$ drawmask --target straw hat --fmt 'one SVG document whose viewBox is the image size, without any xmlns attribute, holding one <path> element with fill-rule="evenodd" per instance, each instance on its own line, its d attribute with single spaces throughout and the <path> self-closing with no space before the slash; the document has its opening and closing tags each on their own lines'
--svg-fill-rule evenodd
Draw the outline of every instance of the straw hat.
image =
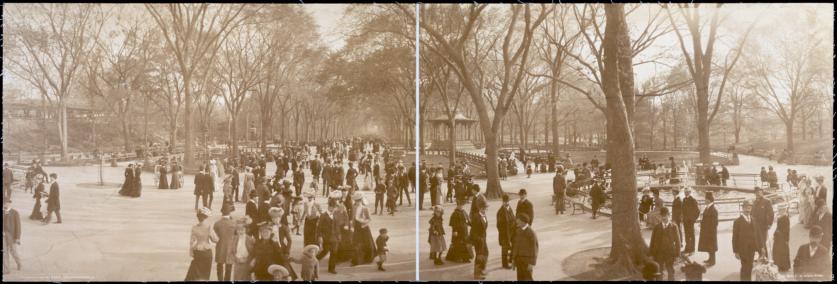
<svg viewBox="0 0 837 284">
<path fill-rule="evenodd" d="M 359 192 L 355 192 L 352 196 L 352 200 L 359 200 L 363 198 L 363 195 Z"/>
<path fill-rule="evenodd" d="M 282 266 L 277 264 L 273 264 L 268 267 L 268 273 L 275 277 L 278 276 L 281 278 L 285 278 L 285 277 L 289 276 L 289 274 L 286 268 Z"/>
<path fill-rule="evenodd" d="M 199 209 L 199 213 L 206 216 L 207 217 L 211 217 L 212 213 L 212 212 L 209 208 L 203 207 Z"/>
</svg>

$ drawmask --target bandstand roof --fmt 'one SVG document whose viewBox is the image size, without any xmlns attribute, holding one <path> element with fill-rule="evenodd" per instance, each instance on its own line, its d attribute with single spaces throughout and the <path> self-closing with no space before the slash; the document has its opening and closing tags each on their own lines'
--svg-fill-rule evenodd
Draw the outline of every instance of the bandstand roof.
<svg viewBox="0 0 837 284">
<path fill-rule="evenodd" d="M 466 123 L 464 124 L 477 122 L 477 120 L 469 118 L 460 113 L 457 113 L 454 118 L 456 123 Z M 449 120 L 448 116 L 446 115 L 441 115 L 431 119 L 428 119 L 429 122 L 436 124 L 448 124 Z"/>
</svg>

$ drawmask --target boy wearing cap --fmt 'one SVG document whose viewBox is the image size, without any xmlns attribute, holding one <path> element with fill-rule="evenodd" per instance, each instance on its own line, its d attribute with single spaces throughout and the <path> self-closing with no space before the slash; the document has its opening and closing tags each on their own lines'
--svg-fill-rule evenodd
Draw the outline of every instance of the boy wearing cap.
<svg viewBox="0 0 837 284">
<path fill-rule="evenodd" d="M 480 280 L 485 279 L 486 274 L 485 270 L 488 254 L 489 253 L 486 240 L 487 230 L 487 218 L 485 214 L 486 205 L 482 204 L 477 204 L 477 213 L 471 216 L 471 230 L 470 232 L 471 242 L 474 248 L 475 253 L 474 270 L 474 278 Z"/>
<path fill-rule="evenodd" d="M 527 214 L 523 213 L 518 213 L 516 224 L 518 228 L 515 234 L 514 244 L 512 247 L 512 257 L 517 273 L 517 281 L 533 281 L 533 269 L 537 262 L 538 250 L 538 241 L 535 233 L 530 226 L 531 220 Z"/>
<path fill-rule="evenodd" d="M 742 205 L 742 211 L 740 216 L 733 222 L 732 248 L 736 258 L 741 261 L 740 278 L 741 281 L 750 281 L 752 272 L 755 253 L 761 248 L 757 239 L 757 234 L 755 225 L 750 214 L 753 206 L 748 199 Z"/>
</svg>

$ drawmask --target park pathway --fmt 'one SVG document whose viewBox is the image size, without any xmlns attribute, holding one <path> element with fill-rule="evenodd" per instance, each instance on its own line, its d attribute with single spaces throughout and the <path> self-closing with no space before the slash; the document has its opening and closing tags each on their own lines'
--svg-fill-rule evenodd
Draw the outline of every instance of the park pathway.
<svg viewBox="0 0 837 284">
<path fill-rule="evenodd" d="M 72 167 L 45 167 L 46 172 L 56 172 L 60 179 L 63 224 L 42 225 L 39 221 L 28 220 L 34 201 L 29 194 L 16 189 L 13 196 L 13 206 L 21 215 L 22 233 L 19 251 L 24 268 L 2 277 L 8 281 L 183 281 L 191 260 L 188 248 L 190 229 L 197 221 L 194 213 L 193 176 L 186 174 L 183 188 L 176 190 L 159 190 L 152 183 L 152 174 L 144 171 L 142 196 L 136 199 L 123 197 L 117 194 L 127 162 L 115 167 L 104 167 L 104 182 L 114 186 L 102 188 L 89 186 L 99 181 L 98 166 Z M 337 266 L 338 275 L 326 273 L 327 259 L 321 260 L 320 280 L 415 280 L 415 237 L 414 208 L 404 205 L 395 216 L 373 216 L 371 226 L 373 237 L 377 237 L 379 228 L 388 227 L 390 252 L 386 272 L 379 272 L 374 264 L 351 267 L 348 261 Z M 211 222 L 220 218 L 222 193 L 216 191 Z M 294 235 L 291 256 L 301 256 L 302 236 Z M 236 203 L 236 209 L 232 214 L 234 218 L 244 216 L 245 203 Z M 371 208 L 374 201 L 374 192 L 363 192 Z M 275 163 L 268 163 L 267 174 L 272 175 L 275 171 Z M 317 195 L 317 200 L 325 207 L 326 198 Z M 307 185 L 311 179 L 310 171 L 305 170 Z M 214 264 L 211 279 L 215 280 Z"/>
<path fill-rule="evenodd" d="M 533 227 L 539 239 L 539 251 L 538 264 L 534 270 L 534 280 L 574 280 L 563 268 L 562 262 L 573 254 L 591 249 L 611 246 L 611 220 L 607 218 L 591 219 L 590 213 L 567 214 L 556 216 L 551 205 L 552 185 L 553 174 L 537 173 L 528 178 L 523 173 L 501 182 L 505 192 L 515 193 L 522 188 L 526 188 L 535 212 Z M 473 280 L 473 263 L 464 264 L 448 262 L 441 266 L 436 266 L 429 258 L 429 248 L 427 226 L 432 214 L 429 210 L 420 211 L 420 276 L 422 280 Z M 731 246 L 732 222 L 720 222 L 718 230 L 719 248 L 716 265 L 707 269 L 704 280 L 738 280 L 740 264 L 734 257 Z M 499 200 L 490 201 L 486 213 L 489 225 L 487 235 L 489 250 L 489 259 L 487 265 L 487 280 L 516 280 L 515 271 L 501 268 L 500 253 L 496 225 L 496 212 L 502 204 Z M 729 167 L 730 171 L 736 173 L 758 173 L 761 166 L 773 165 L 780 178 L 780 182 L 784 182 L 784 174 L 788 168 L 796 169 L 801 174 L 830 176 L 831 168 L 824 166 L 787 165 L 768 161 L 762 158 L 740 155 L 740 166 Z M 792 218 L 790 245 L 792 258 L 799 246 L 807 242 L 807 230 L 798 223 L 798 216 L 793 213 Z M 451 204 L 444 204 L 445 214 L 444 224 L 448 225 L 448 219 L 455 206 Z M 695 253 L 691 258 L 697 261 L 704 261 L 708 256 L 704 253 Z M 650 239 L 650 230 L 644 229 L 642 233 L 647 243 Z M 833 185 L 828 181 L 829 197 L 833 196 Z M 446 240 L 450 241 L 450 227 L 446 225 Z M 485 189 L 485 180 L 476 180 L 481 188 Z M 514 210 L 517 200 L 513 196 L 510 203 Z M 682 279 L 683 275 L 678 268 L 677 279 Z M 700 232 L 696 224 L 696 236 Z"/>
</svg>

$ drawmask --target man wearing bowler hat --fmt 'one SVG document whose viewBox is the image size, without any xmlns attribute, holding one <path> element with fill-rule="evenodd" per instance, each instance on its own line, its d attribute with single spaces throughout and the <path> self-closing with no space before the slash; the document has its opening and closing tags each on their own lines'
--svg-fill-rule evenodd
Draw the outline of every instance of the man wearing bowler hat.
<svg viewBox="0 0 837 284">
<path fill-rule="evenodd" d="M 530 225 L 531 221 L 530 217 L 524 213 L 518 213 L 516 222 L 518 229 L 515 235 L 515 239 L 512 248 L 512 256 L 517 274 L 517 281 L 533 281 L 533 269 L 537 262 L 538 250 L 538 242 L 537 237 Z"/>
<path fill-rule="evenodd" d="M 527 193 L 526 189 L 520 189 L 519 194 L 519 200 L 515 210 L 519 214 L 524 214 L 528 217 L 527 219 L 527 223 L 530 227 L 533 222 L 534 217 L 533 206 L 531 202 L 527 198 Z"/>
</svg>

